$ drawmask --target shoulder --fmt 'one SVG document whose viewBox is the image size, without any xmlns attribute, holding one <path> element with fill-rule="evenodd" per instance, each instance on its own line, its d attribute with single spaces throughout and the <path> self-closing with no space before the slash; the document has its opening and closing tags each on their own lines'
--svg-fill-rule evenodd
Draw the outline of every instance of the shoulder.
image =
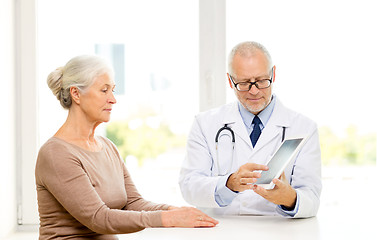
<svg viewBox="0 0 377 240">
<path fill-rule="evenodd" d="M 72 166 L 81 167 L 81 163 L 79 159 L 79 154 L 77 150 L 71 145 L 58 138 L 52 137 L 44 144 L 42 146 L 39 151 L 37 158 L 35 170 L 37 181 L 41 178 L 48 175 L 52 175 L 62 171 L 62 169 L 66 169 Z"/>
<path fill-rule="evenodd" d="M 228 114 L 226 113 L 229 112 L 233 112 L 238 109 L 237 102 L 233 102 L 205 111 L 200 113 L 195 116 L 196 119 L 199 120 L 204 119 L 207 121 L 213 119 L 213 120 L 217 120 L 221 119 Z"/>
<path fill-rule="evenodd" d="M 303 124 L 307 126 L 315 127 L 317 126 L 316 122 L 307 116 L 299 112 L 292 110 L 289 109 L 288 111 L 290 111 L 291 120 L 293 123 L 300 124 L 298 123 Z"/>
<path fill-rule="evenodd" d="M 56 158 L 54 157 L 59 156 L 72 153 L 71 147 L 62 140 L 59 139 L 55 137 L 51 137 L 47 142 L 42 145 L 39 151 L 38 155 L 38 159 L 43 159 L 51 157 Z"/>
<path fill-rule="evenodd" d="M 281 121 L 285 122 L 287 127 L 293 128 L 297 128 L 302 130 L 307 129 L 308 131 L 312 131 L 318 128 L 316 122 L 307 116 L 297 111 L 291 109 L 285 106 L 278 100 L 275 107 L 274 111 L 274 113 L 276 109 L 276 112 Z"/>
</svg>

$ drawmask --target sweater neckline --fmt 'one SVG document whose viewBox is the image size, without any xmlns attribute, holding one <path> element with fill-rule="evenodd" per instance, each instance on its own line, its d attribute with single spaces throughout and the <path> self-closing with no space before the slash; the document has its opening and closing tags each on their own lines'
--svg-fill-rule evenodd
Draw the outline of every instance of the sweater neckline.
<svg viewBox="0 0 377 240">
<path fill-rule="evenodd" d="M 94 154 L 98 153 L 102 153 L 104 149 L 104 144 L 101 138 L 100 137 L 96 137 L 96 141 L 97 139 L 101 144 L 102 146 L 100 150 L 98 151 L 91 151 L 83 148 L 75 144 L 69 142 L 65 140 L 55 136 L 51 137 L 51 139 L 53 139 L 57 140 L 66 144 L 74 147 L 75 148 L 88 153 L 92 153 Z"/>
</svg>

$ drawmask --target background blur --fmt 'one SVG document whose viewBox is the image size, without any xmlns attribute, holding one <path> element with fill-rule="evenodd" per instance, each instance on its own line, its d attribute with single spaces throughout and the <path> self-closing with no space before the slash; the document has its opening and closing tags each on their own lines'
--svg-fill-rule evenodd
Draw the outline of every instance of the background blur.
<svg viewBox="0 0 377 240">
<path fill-rule="evenodd" d="M 188 205 L 181 197 L 178 182 L 179 169 L 185 154 L 186 138 L 195 114 L 204 109 L 200 105 L 200 91 L 201 87 L 199 58 L 200 40 L 199 9 L 200 1 L 184 0 L 145 0 L 133 1 L 111 0 L 38 0 L 36 7 L 36 100 L 37 149 L 56 132 L 65 120 L 68 111 L 63 110 L 47 86 L 46 79 L 49 73 L 75 56 L 83 54 L 98 54 L 104 56 L 113 64 L 116 74 L 116 92 L 117 103 L 113 108 L 111 121 L 98 127 L 98 134 L 109 137 L 117 146 L 141 194 L 149 200 L 177 205 Z M 377 20 L 373 1 L 362 0 L 356 1 L 274 1 L 231 0 L 226 2 L 226 14 L 220 15 L 224 22 L 225 38 L 218 41 L 225 43 L 225 54 L 240 41 L 253 40 L 262 43 L 268 48 L 276 66 L 276 80 L 274 91 L 286 106 L 310 117 L 318 123 L 322 150 L 323 182 L 322 207 L 345 206 L 358 200 L 358 195 L 350 193 L 349 189 L 355 187 L 368 188 L 376 178 L 376 79 L 374 75 L 377 35 L 372 31 Z M 35 170 L 22 164 L 14 164 L 20 144 L 10 145 L 5 144 L 1 147 L 8 151 L 1 178 L 0 203 L 6 214 L 0 216 L 0 239 L 14 229 L 17 221 L 19 225 L 37 226 L 38 219 L 33 182 L 28 181 L 30 191 L 19 191 L 24 185 L 20 179 L 23 175 L 33 176 Z M 12 56 L 8 46 L 17 47 L 10 37 L 2 38 L 0 51 L 5 53 L 0 64 L 5 74 L 5 102 L 9 102 L 18 86 L 7 80 L 18 76 L 10 70 L 21 59 L 14 57 L 9 61 L 5 56 Z M 12 129 L 17 128 L 17 106 L 5 108 L 8 117 L 2 120 L 9 126 L 4 132 L 15 142 L 22 133 L 13 134 Z M 236 97 L 228 86 L 225 73 L 222 78 L 215 78 L 216 84 L 226 89 L 222 96 L 224 103 L 234 101 Z M 6 22 L 15 18 L 1 10 L 1 32 L 12 33 Z M 1 9 L 14 9 L 14 1 L 8 0 L 2 3 Z M 371 201 L 377 197 L 374 187 L 368 192 Z M 34 165 L 35 155 L 29 164 Z"/>
</svg>

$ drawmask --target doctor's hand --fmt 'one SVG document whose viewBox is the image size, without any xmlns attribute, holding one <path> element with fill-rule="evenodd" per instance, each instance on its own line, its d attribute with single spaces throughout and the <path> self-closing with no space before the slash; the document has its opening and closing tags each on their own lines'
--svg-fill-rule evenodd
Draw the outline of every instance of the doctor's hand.
<svg viewBox="0 0 377 240">
<path fill-rule="evenodd" d="M 162 223 L 163 227 L 213 227 L 215 226 L 220 222 L 210 217 L 201 211 L 195 208 L 191 207 L 170 207 L 168 211 L 162 211 L 161 215 Z"/>
<path fill-rule="evenodd" d="M 253 172 L 256 171 L 261 170 L 265 171 L 269 169 L 266 165 L 262 165 L 253 163 L 247 163 L 243 165 L 237 170 L 237 172 L 231 174 L 228 179 L 226 185 L 230 190 L 240 192 L 251 188 L 253 186 L 249 184 L 255 183 L 260 176 L 261 176 L 261 172 Z"/>
<path fill-rule="evenodd" d="M 293 210 L 295 207 L 297 196 L 296 192 L 290 185 L 286 179 L 284 172 L 283 173 L 279 179 L 273 179 L 273 183 L 276 184 L 274 188 L 270 190 L 267 190 L 260 186 L 254 185 L 252 189 L 254 190 L 254 192 L 258 194 L 267 200 L 275 204 L 283 206 L 289 210 Z"/>
</svg>

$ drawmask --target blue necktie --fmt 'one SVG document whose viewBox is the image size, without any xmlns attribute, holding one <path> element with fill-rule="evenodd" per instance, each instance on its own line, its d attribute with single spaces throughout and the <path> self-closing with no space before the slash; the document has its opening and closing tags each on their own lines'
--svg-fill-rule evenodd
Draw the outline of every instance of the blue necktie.
<svg viewBox="0 0 377 240">
<path fill-rule="evenodd" d="M 250 137 L 253 147 L 254 147 L 260 136 L 261 132 L 260 126 L 259 126 L 261 122 L 261 121 L 258 116 L 255 116 L 252 122 L 252 124 L 254 124 L 253 130 L 251 134 L 250 133 Z"/>
</svg>

